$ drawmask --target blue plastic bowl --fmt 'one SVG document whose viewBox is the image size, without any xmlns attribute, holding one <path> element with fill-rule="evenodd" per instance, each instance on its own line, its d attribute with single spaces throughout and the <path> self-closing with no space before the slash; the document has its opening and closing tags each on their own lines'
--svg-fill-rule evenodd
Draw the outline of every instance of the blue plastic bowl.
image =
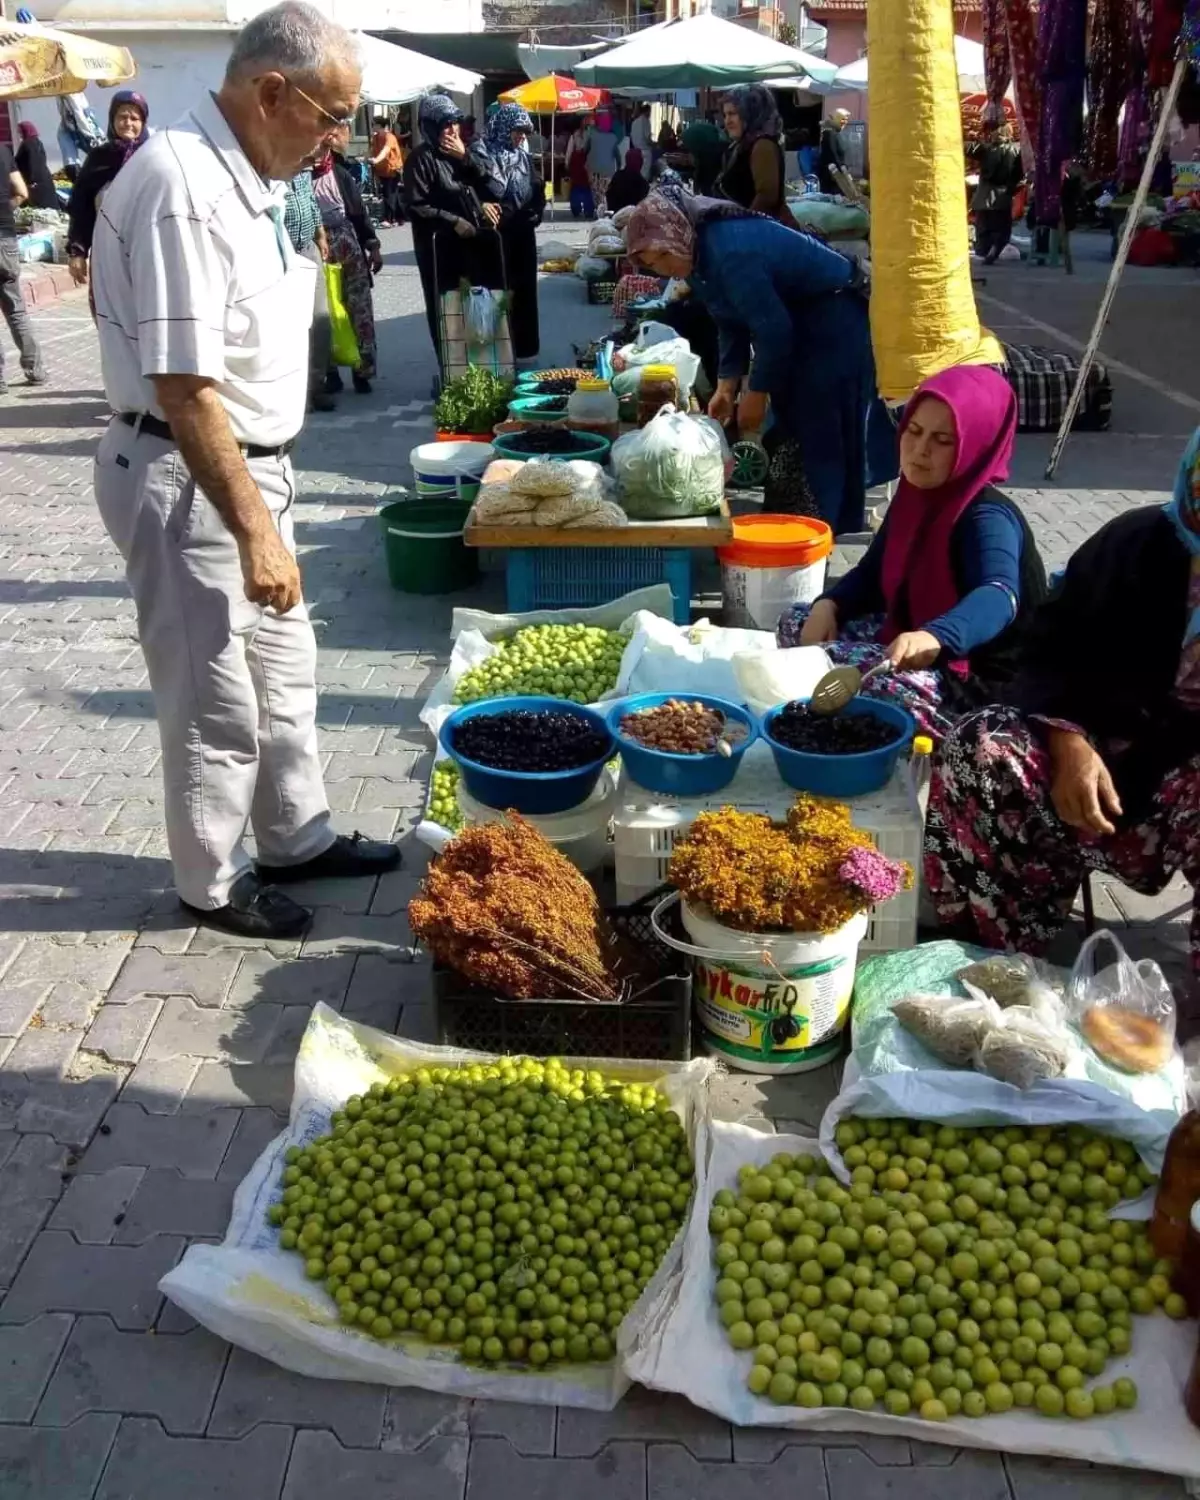
<svg viewBox="0 0 1200 1500">
<path fill-rule="evenodd" d="M 604 717 L 590 708 L 548 696 L 511 696 L 484 700 L 460 707 L 445 720 L 439 735 L 440 745 L 459 767 L 468 794 L 487 807 L 535 815 L 565 812 L 583 803 L 591 794 L 607 761 L 612 758 L 614 743 Z M 454 745 L 455 729 L 468 719 L 516 710 L 564 712 L 584 720 L 606 737 L 605 749 L 597 759 L 583 766 L 559 772 L 516 772 L 486 767 L 461 755 Z"/>
<path fill-rule="evenodd" d="M 841 798 L 866 794 L 884 787 L 890 779 L 898 760 L 912 741 L 918 725 L 910 713 L 891 701 L 859 697 L 852 700 L 841 712 L 845 715 L 871 715 L 895 727 L 898 737 L 892 743 L 868 752 L 840 755 L 811 753 L 791 749 L 777 742 L 771 734 L 772 723 L 786 705 L 771 709 L 762 717 L 761 732 L 772 750 L 781 778 L 792 788 L 821 796 Z"/>
<path fill-rule="evenodd" d="M 640 786 L 648 790 L 684 797 L 704 795 L 722 789 L 734 779 L 745 751 L 759 735 L 753 716 L 742 706 L 716 697 L 677 692 L 635 695 L 616 702 L 607 712 L 608 727 L 614 737 L 629 775 Z M 697 755 L 676 754 L 649 748 L 622 733 L 619 726 L 622 718 L 629 713 L 658 706 L 674 699 L 700 703 L 747 727 L 748 733 L 727 758 L 716 753 Z"/>
<path fill-rule="evenodd" d="M 574 430 L 567 427 L 568 432 L 573 441 L 572 451 L 559 451 L 542 455 L 511 447 L 511 440 L 518 434 L 508 433 L 497 434 L 492 441 L 497 454 L 503 458 L 521 461 L 527 461 L 535 457 L 543 456 L 553 461 L 586 460 L 602 465 L 607 464 L 612 444 L 609 439 L 597 433 Z"/>
<path fill-rule="evenodd" d="M 564 422 L 568 418 L 565 404 L 554 410 L 546 409 L 553 403 L 566 401 L 561 397 L 534 395 L 526 396 L 518 393 L 509 402 L 508 414 L 511 420 L 549 424 Z"/>
</svg>

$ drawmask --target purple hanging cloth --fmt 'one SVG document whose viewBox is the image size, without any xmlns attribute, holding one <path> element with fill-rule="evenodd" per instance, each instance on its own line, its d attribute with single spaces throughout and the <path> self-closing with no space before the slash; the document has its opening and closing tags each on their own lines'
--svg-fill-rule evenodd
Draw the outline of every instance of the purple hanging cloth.
<svg viewBox="0 0 1200 1500">
<path fill-rule="evenodd" d="M 1200 75 L 1200 0 L 1186 0 L 1180 35 L 1182 53 L 1190 59 L 1196 72 Z"/>
<path fill-rule="evenodd" d="M 1003 0 L 982 0 L 982 37 L 983 41 L 986 102 L 981 119 L 982 127 L 998 126 L 1005 121 L 1003 100 L 1012 76 L 1012 64 Z"/>
<path fill-rule="evenodd" d="M 1136 44 L 1133 0 L 1096 0 L 1092 24 L 1087 73 L 1088 112 L 1085 130 L 1084 159 L 1093 177 L 1103 180 L 1115 177 L 1118 169 L 1118 119 L 1121 107 L 1133 85 Z"/>
<path fill-rule="evenodd" d="M 1081 145 L 1086 64 L 1087 0 L 1043 0 L 1039 16 L 1038 43 L 1038 71 L 1042 87 L 1041 115 L 1034 175 L 1034 211 L 1036 224 L 1057 227 L 1061 216 L 1061 184 L 1064 165 L 1078 154 Z"/>
<path fill-rule="evenodd" d="M 1024 144 L 1031 158 L 1036 152 L 1040 118 L 1040 87 L 1037 66 L 1037 44 L 1030 0 L 1003 0 L 1003 4 L 1014 85 L 1015 100 Z"/>
</svg>

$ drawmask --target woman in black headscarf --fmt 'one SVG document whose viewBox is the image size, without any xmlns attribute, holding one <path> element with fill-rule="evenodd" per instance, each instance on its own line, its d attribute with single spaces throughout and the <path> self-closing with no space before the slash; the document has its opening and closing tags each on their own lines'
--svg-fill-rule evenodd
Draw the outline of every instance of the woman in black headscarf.
<svg viewBox="0 0 1200 1500">
<path fill-rule="evenodd" d="M 531 153 L 525 143 L 534 126 L 530 115 L 519 105 L 505 104 L 494 111 L 487 121 L 484 139 L 475 141 L 470 149 L 488 173 L 490 194 L 500 209 L 499 231 L 503 253 L 503 272 L 511 297 L 510 321 L 515 359 L 532 361 L 538 355 L 540 344 L 537 292 L 538 261 L 536 231 L 545 210 L 545 192 L 540 160 Z"/>
<path fill-rule="evenodd" d="M 29 192 L 28 205 L 40 209 L 59 209 L 59 203 L 52 176 L 48 164 L 44 145 L 40 139 L 36 126 L 31 121 L 20 121 L 18 128 L 21 139 L 15 154 L 15 164 L 26 184 Z"/>
<path fill-rule="evenodd" d="M 440 362 L 438 297 L 465 278 L 474 284 L 485 284 L 489 276 L 480 274 L 482 257 L 478 243 L 482 230 L 495 228 L 501 213 L 496 203 L 482 201 L 490 195 L 490 175 L 480 159 L 467 151 L 459 131 L 464 115 L 445 93 L 423 95 L 417 111 L 420 142 L 410 155 L 404 169 L 404 198 L 412 223 L 414 246 L 432 341 Z"/>
<path fill-rule="evenodd" d="M 134 91 L 122 90 L 114 95 L 110 104 L 107 139 L 90 151 L 72 188 L 69 203 L 68 252 L 70 273 L 77 284 L 84 285 L 88 278 L 87 263 L 95 227 L 100 198 L 129 157 L 148 139 L 148 106 L 143 96 Z"/>
<path fill-rule="evenodd" d="M 776 219 L 790 227 L 795 227 L 795 222 L 787 207 L 785 193 L 785 158 L 780 142 L 781 122 L 771 91 L 763 85 L 754 84 L 732 88 L 725 95 L 723 102 L 725 128 L 730 140 L 723 168 L 714 187 L 714 196 L 726 198 L 743 207 Z"/>
</svg>

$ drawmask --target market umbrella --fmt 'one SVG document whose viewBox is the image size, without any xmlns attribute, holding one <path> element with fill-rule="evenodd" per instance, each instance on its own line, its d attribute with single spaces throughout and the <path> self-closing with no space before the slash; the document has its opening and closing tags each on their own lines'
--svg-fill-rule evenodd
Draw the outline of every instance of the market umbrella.
<svg viewBox="0 0 1200 1500">
<path fill-rule="evenodd" d="M 960 94 L 974 94 L 984 92 L 986 87 L 983 46 L 969 39 L 956 35 L 953 40 L 954 54 Z M 865 90 L 868 86 L 868 58 L 865 56 L 837 70 L 833 83 L 834 89 Z"/>
<path fill-rule="evenodd" d="M 83 91 L 89 84 L 111 86 L 126 82 L 136 75 L 136 66 L 128 48 L 100 42 L 88 37 L 37 25 L 0 20 L 0 99 L 18 100 L 73 94 Z"/>
<path fill-rule="evenodd" d="M 833 81 L 837 66 L 784 44 L 763 33 L 740 26 L 707 12 L 633 34 L 628 41 L 577 66 L 576 75 L 581 82 L 618 88 L 629 85 L 652 90 L 709 87 L 715 88 L 806 75 L 821 83 Z"/>
<path fill-rule="evenodd" d="M 362 100 L 376 104 L 401 104 L 410 102 L 429 90 L 445 90 L 462 95 L 470 95 L 482 81 L 481 75 L 367 34 L 359 34 L 357 38 L 363 62 Z"/>
</svg>

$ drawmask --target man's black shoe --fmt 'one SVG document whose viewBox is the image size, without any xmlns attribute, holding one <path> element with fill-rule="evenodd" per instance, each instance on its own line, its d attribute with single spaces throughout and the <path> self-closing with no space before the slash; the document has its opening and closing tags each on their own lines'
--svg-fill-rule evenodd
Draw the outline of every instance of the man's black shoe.
<svg viewBox="0 0 1200 1500">
<path fill-rule="evenodd" d="M 397 844 L 368 839 L 356 831 L 352 836 L 339 835 L 327 850 L 305 862 L 281 867 L 258 864 L 257 871 L 262 880 L 271 884 L 293 883 L 313 879 L 344 878 L 380 875 L 396 868 L 401 864 L 401 852 Z"/>
<path fill-rule="evenodd" d="M 228 904 L 214 909 L 201 909 L 181 900 L 180 904 L 196 921 L 221 931 L 252 939 L 288 939 L 301 936 L 312 921 L 312 912 L 282 892 L 263 882 L 255 871 L 246 871 L 230 889 Z"/>
</svg>

